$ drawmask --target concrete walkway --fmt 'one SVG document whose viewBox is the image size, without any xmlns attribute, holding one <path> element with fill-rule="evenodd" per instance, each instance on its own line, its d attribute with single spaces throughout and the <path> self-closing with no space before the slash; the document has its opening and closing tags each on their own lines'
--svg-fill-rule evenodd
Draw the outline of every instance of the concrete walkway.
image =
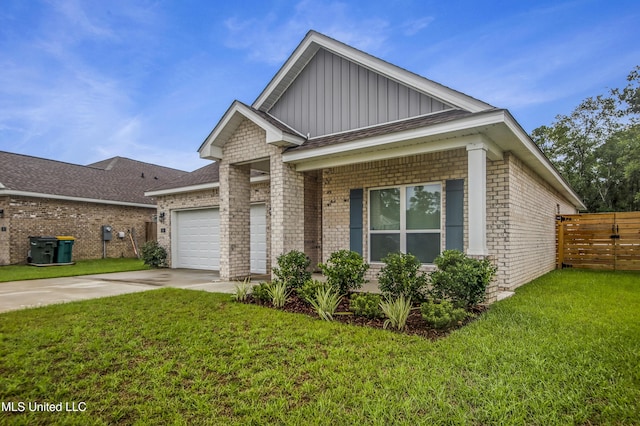
<svg viewBox="0 0 640 426">
<path fill-rule="evenodd" d="M 156 269 L 150 270 L 46 279 L 19 281 L 0 283 L 0 312 L 47 305 L 144 291 L 168 287 L 224 293 L 233 293 L 235 282 L 221 281 L 217 272 L 185 269 Z"/>
</svg>

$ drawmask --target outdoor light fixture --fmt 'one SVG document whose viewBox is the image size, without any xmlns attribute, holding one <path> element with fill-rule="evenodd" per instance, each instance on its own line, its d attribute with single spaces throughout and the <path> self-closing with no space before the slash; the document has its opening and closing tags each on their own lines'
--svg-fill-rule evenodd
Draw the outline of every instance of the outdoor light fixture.
<svg viewBox="0 0 640 426">
<path fill-rule="evenodd" d="M 4 216 L 4 209 L 0 209 L 0 218 L 3 218 Z"/>
<path fill-rule="evenodd" d="M 161 212 L 159 216 L 159 219 L 161 223 L 164 223 L 165 219 L 165 212 Z"/>
</svg>

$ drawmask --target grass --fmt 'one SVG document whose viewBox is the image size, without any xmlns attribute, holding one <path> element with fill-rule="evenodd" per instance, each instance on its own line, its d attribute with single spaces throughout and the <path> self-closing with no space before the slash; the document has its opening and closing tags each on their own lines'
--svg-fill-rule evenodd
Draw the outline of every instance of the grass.
<svg viewBox="0 0 640 426">
<path fill-rule="evenodd" d="M 300 315 L 230 301 L 230 296 L 172 288 L 0 314 L 0 402 L 86 402 L 86 412 L 64 413 L 36 412 L 0 413 L 0 424 L 337 424 L 467 424 L 471 425 L 639 424 L 640 417 L 640 274 L 606 273 L 565 270 L 551 273 L 517 290 L 515 297 L 497 303 L 477 321 L 436 342 L 392 332 L 327 322 Z"/>
<path fill-rule="evenodd" d="M 107 258 L 109 259 L 85 260 L 78 261 L 73 265 L 66 265 L 46 267 L 39 267 L 27 265 L 20 265 L 0 266 L 0 282 L 62 277 L 105 273 L 129 271 L 149 269 L 141 260 L 134 258 Z"/>
</svg>

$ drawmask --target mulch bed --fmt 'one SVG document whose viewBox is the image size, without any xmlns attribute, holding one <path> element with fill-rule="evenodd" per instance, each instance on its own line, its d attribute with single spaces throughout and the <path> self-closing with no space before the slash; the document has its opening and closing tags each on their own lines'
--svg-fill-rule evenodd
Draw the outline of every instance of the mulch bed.
<svg viewBox="0 0 640 426">
<path fill-rule="evenodd" d="M 445 330 L 437 330 L 432 328 L 426 323 L 422 317 L 418 306 L 415 306 L 412 310 L 408 317 L 405 330 L 401 332 L 391 328 L 386 329 L 393 332 L 419 336 L 433 340 L 447 336 L 452 331 L 462 327 L 475 320 L 482 313 L 488 308 L 485 306 L 477 306 L 473 311 L 474 316 L 467 319 L 456 326 Z M 353 325 L 383 329 L 385 318 L 372 319 L 354 315 L 349 309 L 349 297 L 343 297 L 341 302 L 333 317 L 334 321 Z M 320 318 L 312 307 L 304 301 L 294 292 L 289 297 L 285 305 L 281 310 L 288 312 L 308 315 L 315 318 Z M 256 304 L 264 306 L 271 307 L 271 303 L 263 303 L 255 299 L 250 295 L 245 303 Z"/>
</svg>

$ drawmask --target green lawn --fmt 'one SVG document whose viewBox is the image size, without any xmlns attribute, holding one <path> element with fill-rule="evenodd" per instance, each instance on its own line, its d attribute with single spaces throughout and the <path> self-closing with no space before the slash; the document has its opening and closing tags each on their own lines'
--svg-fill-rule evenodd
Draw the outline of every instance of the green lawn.
<svg viewBox="0 0 640 426">
<path fill-rule="evenodd" d="M 312 318 L 230 301 L 229 296 L 173 288 L 0 314 L 0 402 L 86 403 L 86 412 L 56 413 L 42 412 L 0 413 L 1 424 L 268 424 L 469 424 L 473 425 L 640 424 L 640 275 L 629 273 L 603 273 L 566 270 L 551 273 L 518 290 L 515 297 L 497 303 L 474 323 L 436 342 L 391 332 L 324 322 Z"/>
<path fill-rule="evenodd" d="M 141 260 L 134 258 L 110 258 L 108 259 L 86 260 L 77 261 L 74 265 L 67 265 L 40 267 L 25 265 L 0 266 L 0 282 L 16 281 L 33 279 L 50 278 L 73 276 L 128 271 L 149 269 Z"/>
</svg>

